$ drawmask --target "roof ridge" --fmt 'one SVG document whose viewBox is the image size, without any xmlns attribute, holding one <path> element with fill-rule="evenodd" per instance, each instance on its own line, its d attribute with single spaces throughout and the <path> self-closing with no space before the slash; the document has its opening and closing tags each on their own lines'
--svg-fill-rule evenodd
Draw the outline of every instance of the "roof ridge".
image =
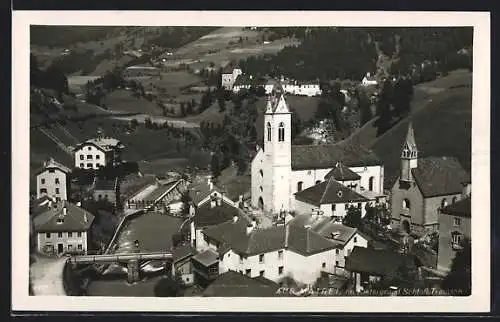
<svg viewBox="0 0 500 322">
<path fill-rule="evenodd" d="M 333 176 L 331 176 L 328 181 L 322 195 L 320 199 L 320 204 L 322 204 L 326 194 L 331 184 L 332 180 L 335 181 L 336 181 Z"/>
</svg>

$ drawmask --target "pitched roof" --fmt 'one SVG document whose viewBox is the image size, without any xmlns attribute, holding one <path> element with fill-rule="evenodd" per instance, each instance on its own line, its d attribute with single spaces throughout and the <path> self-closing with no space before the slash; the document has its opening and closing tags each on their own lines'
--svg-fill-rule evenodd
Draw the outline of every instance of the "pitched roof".
<svg viewBox="0 0 500 322">
<path fill-rule="evenodd" d="M 285 99 L 285 96 L 282 88 L 280 84 L 273 86 L 273 94 L 268 97 L 266 108 L 266 114 L 279 113 L 290 113 L 290 111 Z"/>
<path fill-rule="evenodd" d="M 325 180 L 329 179 L 331 177 L 338 181 L 351 181 L 358 180 L 362 177 L 360 175 L 354 172 L 347 167 L 341 162 L 338 162 L 334 168 L 329 172 L 325 175 Z"/>
<path fill-rule="evenodd" d="M 471 197 L 469 196 L 465 198 L 447 206 L 440 210 L 444 214 L 462 217 L 465 217 L 470 218 L 471 216 Z"/>
<path fill-rule="evenodd" d="M 67 174 L 71 173 L 71 169 L 60 163 L 56 161 L 52 158 L 49 158 L 49 160 L 45 161 L 43 167 L 38 168 L 35 172 L 35 175 L 37 175 L 42 172 L 49 169 L 58 169 Z"/>
<path fill-rule="evenodd" d="M 122 144 L 119 140 L 109 137 L 96 137 L 98 138 L 93 138 L 86 141 L 78 145 L 77 149 L 81 148 L 83 146 L 90 144 L 96 146 L 105 151 L 110 151 L 120 147 Z"/>
<path fill-rule="evenodd" d="M 62 201 L 55 203 L 53 203 L 51 208 L 35 217 L 34 222 L 35 231 L 40 232 L 58 232 L 87 231 L 92 224 L 95 217 L 94 215 L 84 209 L 66 201 Z M 66 207 L 66 215 L 64 216 L 63 208 Z"/>
<path fill-rule="evenodd" d="M 279 286 L 275 283 L 262 277 L 256 278 L 251 278 L 235 271 L 228 271 L 222 274 L 203 291 L 203 296 L 210 297 L 267 297 L 276 296 Z"/>
<path fill-rule="evenodd" d="M 414 132 L 413 129 L 412 123 L 410 121 L 408 128 L 408 133 L 407 131 L 406 139 L 404 144 L 407 145 L 410 150 L 417 150 L 417 149 Z"/>
<path fill-rule="evenodd" d="M 338 182 L 332 176 L 328 181 L 324 181 L 316 185 L 295 193 L 295 199 L 318 206 L 325 204 L 333 204 L 342 203 L 359 202 L 368 201 L 368 199 L 351 189 Z"/>
<path fill-rule="evenodd" d="M 290 224 L 285 227 L 287 228 L 286 235 L 286 244 L 288 249 L 304 256 L 312 255 L 328 250 L 335 248 L 335 243 L 326 239 L 311 229 L 303 226 L 297 225 L 290 225 Z"/>
<path fill-rule="evenodd" d="M 368 166 L 381 165 L 382 163 L 375 153 L 361 146 L 360 146 L 342 142 L 331 145 L 292 145 L 291 149 L 292 165 L 292 170 L 324 169 L 333 167 L 340 161 L 348 167 Z"/>
<path fill-rule="evenodd" d="M 177 181 L 176 181 L 165 184 L 161 185 L 160 185 L 154 190 L 144 198 L 143 198 L 145 202 L 149 201 L 150 202 L 154 202 L 168 191 L 173 186 L 174 186 Z"/>
<path fill-rule="evenodd" d="M 350 254 L 346 259 L 346 270 L 353 272 L 363 272 L 379 276 L 387 276 L 393 274 L 397 269 L 403 265 L 415 265 L 415 257 L 412 255 L 403 255 L 390 250 L 378 250 L 355 246 Z"/>
<path fill-rule="evenodd" d="M 234 216 L 240 216 L 240 210 L 228 204 L 222 199 L 221 204 L 216 206 L 212 208 L 209 202 L 204 204 L 196 209 L 195 215 L 193 219 L 197 227 L 204 227 L 217 225 L 225 222 L 232 221 Z"/>
<path fill-rule="evenodd" d="M 426 157 L 428 158 L 418 159 L 418 166 L 412 170 L 413 177 L 424 197 L 431 197 L 436 196 L 458 194 L 462 192 L 463 187 L 463 183 L 469 180 L 470 176 L 463 168 L 456 158 L 452 157 Z"/>
<path fill-rule="evenodd" d="M 248 256 L 265 253 L 281 249 L 283 249 L 285 244 L 285 226 L 275 226 L 263 229 L 259 228 L 254 228 L 248 235 L 246 231 L 249 224 L 247 221 L 240 218 L 237 222 L 230 221 L 202 231 L 204 235 L 221 243 L 226 250 L 230 249 L 239 254 L 244 254 Z"/>
<path fill-rule="evenodd" d="M 218 262 L 218 260 L 219 254 L 211 249 L 209 248 L 204 251 L 194 256 L 193 259 L 202 264 L 205 266 L 210 266 Z"/>
<path fill-rule="evenodd" d="M 97 179 L 94 186 L 94 190 L 115 190 L 117 185 L 118 179 L 117 177 L 115 180 L 109 180 Z"/>
<path fill-rule="evenodd" d="M 173 260 L 174 263 L 188 257 L 196 255 L 196 250 L 192 248 L 190 244 L 185 244 L 180 246 L 176 247 L 172 250 L 172 254 Z"/>
<path fill-rule="evenodd" d="M 214 192 L 218 192 L 221 193 L 225 192 L 224 190 L 214 185 L 212 185 L 212 190 L 209 184 L 206 180 L 198 180 L 196 181 L 191 183 L 188 187 L 188 192 L 191 199 L 194 204 L 197 205 L 204 199 Z"/>
</svg>

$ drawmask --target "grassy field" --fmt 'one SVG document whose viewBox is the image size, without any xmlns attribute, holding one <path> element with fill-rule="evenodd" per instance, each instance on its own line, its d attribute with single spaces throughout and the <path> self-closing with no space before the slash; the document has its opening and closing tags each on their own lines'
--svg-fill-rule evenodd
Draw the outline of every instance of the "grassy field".
<svg viewBox="0 0 500 322">
<path fill-rule="evenodd" d="M 112 111 L 125 112 L 148 114 L 150 115 L 157 116 L 162 115 L 163 110 L 156 104 L 145 99 L 141 97 L 137 98 L 133 96 L 131 91 L 123 90 L 118 90 L 108 94 L 101 103 L 106 105 L 107 109 Z"/>
<path fill-rule="evenodd" d="M 408 123 L 412 122 L 419 151 L 421 157 L 434 156 L 449 156 L 456 157 L 465 169 L 471 171 L 471 137 L 472 115 L 472 91 L 470 86 L 470 73 L 468 77 L 464 74 L 461 79 L 455 78 L 450 82 L 451 88 L 437 92 L 432 97 L 431 101 L 427 100 L 427 104 L 408 118 L 403 120 L 376 140 L 371 147 L 384 162 L 386 186 L 390 186 L 399 174 L 399 160 L 400 150 L 406 134 Z M 445 85 L 447 81 L 441 80 L 439 84 Z"/>
</svg>

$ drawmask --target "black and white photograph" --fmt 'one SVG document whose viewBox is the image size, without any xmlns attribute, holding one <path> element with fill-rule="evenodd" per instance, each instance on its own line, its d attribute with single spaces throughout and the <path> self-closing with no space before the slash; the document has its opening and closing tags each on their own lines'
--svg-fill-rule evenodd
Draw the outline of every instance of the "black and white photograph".
<svg viewBox="0 0 500 322">
<path fill-rule="evenodd" d="M 19 13 L 21 50 L 13 54 L 14 84 L 20 84 L 14 92 L 13 155 L 13 189 L 19 189 L 13 215 L 13 275 L 20 308 L 28 303 L 37 309 L 94 310 L 141 311 L 140 302 L 150 310 L 200 310 L 203 303 L 213 303 L 212 310 L 309 310 L 332 311 L 370 311 L 371 297 L 397 311 L 452 311 L 489 309 L 489 173 L 489 14 L 479 13 L 424 13 L 391 13 L 395 18 L 390 22 L 380 13 L 327 12 L 305 15 L 299 13 L 251 15 L 230 12 L 142 13 L 69 12 L 67 16 L 43 12 Z"/>
</svg>

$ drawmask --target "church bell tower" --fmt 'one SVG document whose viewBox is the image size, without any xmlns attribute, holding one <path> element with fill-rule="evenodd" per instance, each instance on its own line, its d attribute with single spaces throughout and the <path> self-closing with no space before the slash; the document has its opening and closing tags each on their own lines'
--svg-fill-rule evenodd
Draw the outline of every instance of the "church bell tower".
<svg viewBox="0 0 500 322">
<path fill-rule="evenodd" d="M 416 144 L 412 124 L 411 121 L 408 127 L 408 131 L 406 137 L 401 153 L 401 171 L 400 180 L 403 182 L 413 182 L 413 177 L 411 173 L 411 169 L 417 168 L 418 162 L 418 150 Z"/>
</svg>

